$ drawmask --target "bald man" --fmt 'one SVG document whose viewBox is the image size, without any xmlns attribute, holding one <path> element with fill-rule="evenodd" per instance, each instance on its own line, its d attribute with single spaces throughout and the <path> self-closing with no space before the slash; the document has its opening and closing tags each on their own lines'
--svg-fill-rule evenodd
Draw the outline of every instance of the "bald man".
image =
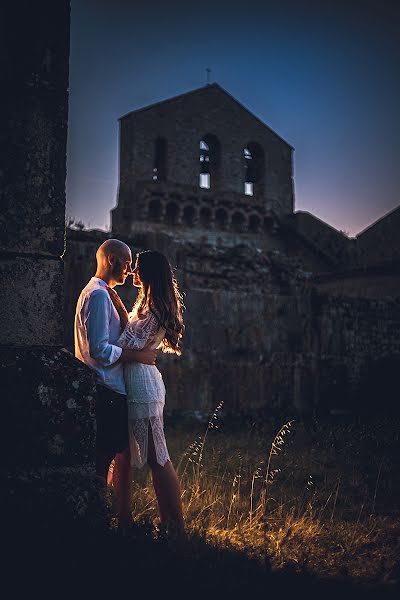
<svg viewBox="0 0 400 600">
<path fill-rule="evenodd" d="M 124 284 L 128 275 L 132 273 L 132 255 L 129 247 L 120 240 L 109 239 L 99 247 L 96 254 L 97 267 L 96 273 L 82 291 L 77 302 L 74 328 L 75 342 L 75 356 L 93 369 L 96 375 L 97 392 L 96 407 L 96 472 L 107 481 L 107 476 L 111 462 L 115 459 L 113 478 L 113 484 L 116 491 L 119 522 L 120 527 L 128 526 L 131 520 L 130 509 L 131 473 L 127 424 L 127 408 L 125 384 L 123 374 L 123 363 L 136 361 L 147 364 L 155 364 L 157 351 L 123 349 L 115 344 L 122 332 L 127 320 L 127 312 L 113 287 Z"/>
</svg>

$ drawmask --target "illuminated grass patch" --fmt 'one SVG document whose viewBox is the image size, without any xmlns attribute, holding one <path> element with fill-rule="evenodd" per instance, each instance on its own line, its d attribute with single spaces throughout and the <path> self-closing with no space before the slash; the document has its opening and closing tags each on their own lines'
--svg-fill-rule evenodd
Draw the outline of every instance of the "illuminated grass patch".
<svg viewBox="0 0 400 600">
<path fill-rule="evenodd" d="M 233 546 L 251 556 L 270 563 L 275 570 L 291 569 L 324 577 L 349 577 L 355 581 L 367 583 L 399 581 L 400 524 L 399 519 L 400 497 L 399 430 L 398 423 L 386 421 L 372 423 L 318 424 L 310 432 L 300 423 L 290 421 L 281 426 L 252 424 L 240 426 L 224 421 L 221 428 L 217 427 L 221 404 L 206 425 L 188 424 L 166 427 L 169 449 L 181 479 L 184 514 L 188 533 L 198 534 L 218 546 Z M 136 521 L 146 520 L 156 525 L 159 518 L 149 471 L 136 472 L 132 502 L 133 515 Z"/>
</svg>

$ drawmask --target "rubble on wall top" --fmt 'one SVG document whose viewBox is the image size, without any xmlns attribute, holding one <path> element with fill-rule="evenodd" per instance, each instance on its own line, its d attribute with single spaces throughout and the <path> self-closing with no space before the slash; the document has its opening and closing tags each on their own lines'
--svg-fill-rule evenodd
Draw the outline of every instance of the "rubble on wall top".
<svg viewBox="0 0 400 600">
<path fill-rule="evenodd" d="M 308 280 L 310 274 L 302 269 L 295 259 L 290 258 L 275 250 L 271 251 L 264 251 L 259 248 L 249 246 L 244 244 L 240 244 L 233 247 L 218 247 L 208 244 L 201 244 L 186 243 L 177 249 L 177 265 L 180 270 L 192 277 L 203 279 L 203 284 L 213 288 L 220 287 L 227 283 L 234 283 L 235 288 L 252 287 L 268 282 L 276 284 L 285 288 Z"/>
</svg>

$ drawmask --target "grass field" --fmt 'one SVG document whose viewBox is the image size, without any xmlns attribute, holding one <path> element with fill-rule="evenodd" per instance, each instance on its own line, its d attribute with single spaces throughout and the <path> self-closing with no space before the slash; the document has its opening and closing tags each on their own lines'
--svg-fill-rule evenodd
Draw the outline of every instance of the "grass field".
<svg viewBox="0 0 400 600">
<path fill-rule="evenodd" d="M 296 421 L 269 421 L 224 418 L 222 409 L 218 407 L 208 423 L 170 417 L 166 419 L 166 434 L 171 457 L 178 471 L 182 485 L 184 512 L 188 532 L 222 548 L 233 547 L 254 558 L 269 563 L 274 571 L 310 573 L 319 577 L 347 578 L 355 582 L 371 584 L 400 582 L 400 448 L 398 419 L 330 421 L 315 423 L 311 429 Z M 135 472 L 132 508 L 135 521 L 157 524 L 157 507 L 149 473 L 146 468 Z"/>
</svg>

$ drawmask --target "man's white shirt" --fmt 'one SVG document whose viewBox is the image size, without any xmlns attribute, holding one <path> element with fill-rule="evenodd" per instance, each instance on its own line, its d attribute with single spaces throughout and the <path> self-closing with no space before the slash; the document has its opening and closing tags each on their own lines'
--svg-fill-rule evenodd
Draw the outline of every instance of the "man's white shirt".
<svg viewBox="0 0 400 600">
<path fill-rule="evenodd" d="M 92 277 L 81 293 L 77 302 L 74 327 L 75 349 L 75 356 L 95 371 L 97 382 L 121 394 L 126 394 L 122 362 L 117 362 L 122 352 L 122 348 L 114 344 L 121 335 L 121 328 L 120 319 L 107 290 L 107 284 L 100 278 Z"/>
</svg>

